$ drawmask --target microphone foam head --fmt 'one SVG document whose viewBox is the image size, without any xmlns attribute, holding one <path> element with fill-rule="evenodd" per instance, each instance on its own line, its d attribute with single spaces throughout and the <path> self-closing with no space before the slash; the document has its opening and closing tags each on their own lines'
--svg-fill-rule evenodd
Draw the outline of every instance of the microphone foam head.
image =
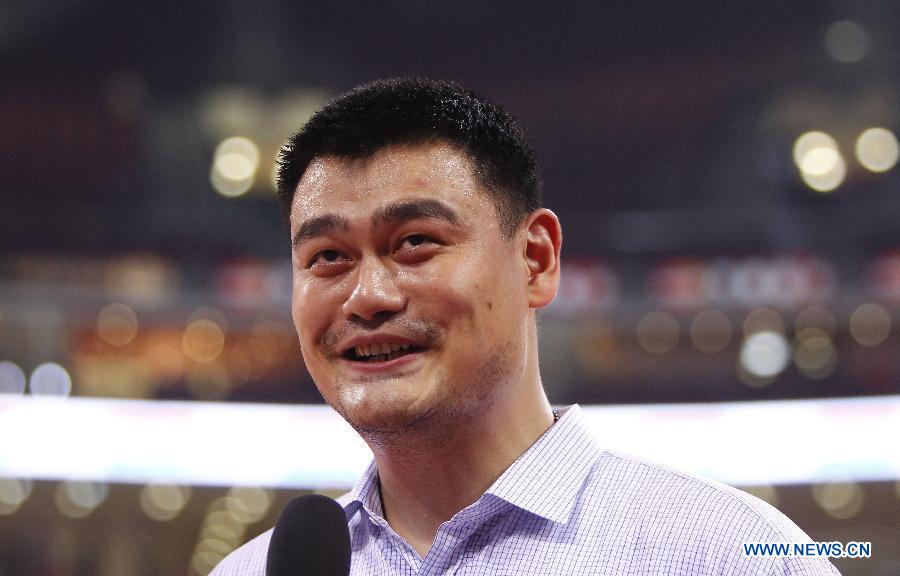
<svg viewBox="0 0 900 576">
<path fill-rule="evenodd" d="M 307 575 L 330 576 L 348 576 L 350 569 L 351 545 L 346 515 L 342 507 L 333 499 L 317 494 L 309 494 L 294 498 L 284 507 L 274 528 L 268 551 L 266 576 L 300 576 Z"/>
</svg>

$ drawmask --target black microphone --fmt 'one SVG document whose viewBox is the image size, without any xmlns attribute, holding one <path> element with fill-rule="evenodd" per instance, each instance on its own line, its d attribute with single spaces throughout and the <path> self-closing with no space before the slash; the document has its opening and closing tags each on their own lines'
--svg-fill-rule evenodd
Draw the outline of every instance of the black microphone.
<svg viewBox="0 0 900 576">
<path fill-rule="evenodd" d="M 266 576 L 302 576 L 306 575 L 329 576 L 348 576 L 350 572 L 351 548 L 349 529 L 344 509 L 334 500 L 319 494 L 309 494 L 293 498 L 285 507 L 278 518 L 271 537 L 267 555 Z"/>
</svg>

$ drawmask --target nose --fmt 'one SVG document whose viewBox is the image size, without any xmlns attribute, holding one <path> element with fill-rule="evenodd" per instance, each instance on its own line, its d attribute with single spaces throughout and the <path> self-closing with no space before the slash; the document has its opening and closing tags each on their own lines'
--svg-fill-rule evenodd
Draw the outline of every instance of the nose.
<svg viewBox="0 0 900 576">
<path fill-rule="evenodd" d="M 370 321 L 379 317 L 392 315 L 400 311 L 405 307 L 407 298 L 397 285 L 395 275 L 384 263 L 375 258 L 363 258 L 357 268 L 354 289 L 342 306 L 344 313 L 348 318 L 366 321 Z"/>
</svg>

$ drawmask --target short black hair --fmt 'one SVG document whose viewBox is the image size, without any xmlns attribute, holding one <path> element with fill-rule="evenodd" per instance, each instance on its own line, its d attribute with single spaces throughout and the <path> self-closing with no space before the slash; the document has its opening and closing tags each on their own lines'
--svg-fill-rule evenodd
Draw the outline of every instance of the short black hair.
<svg viewBox="0 0 900 576">
<path fill-rule="evenodd" d="M 453 82 L 414 77 L 405 77 L 377 81 L 359 86 L 333 99 L 288 140 L 280 152 L 277 163 L 277 189 L 284 216 L 288 219 L 296 187 L 313 159 L 328 156 L 365 158 L 391 145 L 416 145 L 431 142 L 447 142 L 469 158 L 475 175 L 492 196 L 502 233 L 509 238 L 528 214 L 542 205 L 541 179 L 536 157 L 517 122 L 507 111 Z"/>
</svg>

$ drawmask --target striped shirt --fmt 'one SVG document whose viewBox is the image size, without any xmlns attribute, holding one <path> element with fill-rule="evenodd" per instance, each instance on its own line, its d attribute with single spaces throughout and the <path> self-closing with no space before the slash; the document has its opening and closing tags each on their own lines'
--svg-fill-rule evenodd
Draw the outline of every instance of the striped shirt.
<svg viewBox="0 0 900 576">
<path fill-rule="evenodd" d="M 441 525 L 424 559 L 390 527 L 383 515 L 376 468 L 373 462 L 353 490 L 338 500 L 346 512 L 352 543 L 351 575 L 508 575 L 512 576 L 633 575 L 833 575 L 840 574 L 826 558 L 744 556 L 742 544 L 754 542 L 811 542 L 808 536 L 780 512 L 757 498 L 717 482 L 700 479 L 672 469 L 600 447 L 585 424 L 578 405 L 563 410 L 560 419 L 498 478 L 480 499 Z M 271 529 L 233 552 L 214 569 L 211 576 L 263 576 Z"/>
</svg>

